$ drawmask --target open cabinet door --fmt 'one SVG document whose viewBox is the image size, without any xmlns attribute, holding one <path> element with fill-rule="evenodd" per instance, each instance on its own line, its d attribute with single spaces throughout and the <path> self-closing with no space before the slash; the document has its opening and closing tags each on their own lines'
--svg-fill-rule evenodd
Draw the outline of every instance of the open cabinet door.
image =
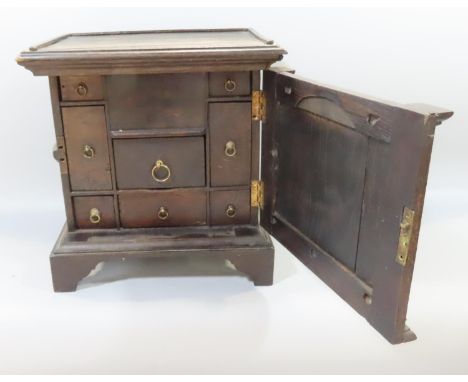
<svg viewBox="0 0 468 382">
<path fill-rule="evenodd" d="M 416 338 L 405 324 L 407 307 L 435 126 L 451 116 L 452 112 L 421 105 L 396 105 L 367 98 L 313 83 L 291 74 L 272 71 L 264 71 L 263 83 L 266 105 L 265 119 L 262 132 L 262 179 L 264 183 L 264 205 L 261 211 L 261 224 L 300 260 L 365 318 L 391 343 L 407 342 Z"/>
</svg>

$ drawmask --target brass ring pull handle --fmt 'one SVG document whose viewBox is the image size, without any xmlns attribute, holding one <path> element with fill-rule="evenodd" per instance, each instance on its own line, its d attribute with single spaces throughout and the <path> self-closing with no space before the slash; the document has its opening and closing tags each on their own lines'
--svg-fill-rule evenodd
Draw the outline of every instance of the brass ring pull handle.
<svg viewBox="0 0 468 382">
<path fill-rule="evenodd" d="M 88 94 L 88 89 L 87 85 L 83 82 L 80 82 L 77 87 L 76 90 L 77 94 L 84 97 L 85 96 Z"/>
<path fill-rule="evenodd" d="M 225 146 L 225 155 L 229 157 L 232 157 L 236 155 L 237 153 L 236 146 L 234 142 L 232 141 L 228 141 Z"/>
<path fill-rule="evenodd" d="M 236 88 L 236 82 L 230 79 L 227 79 L 224 85 L 226 91 L 231 92 L 233 92 Z"/>
<path fill-rule="evenodd" d="M 168 166 L 161 160 L 157 160 L 153 168 L 152 169 L 152 176 L 154 180 L 161 183 L 165 182 L 170 178 L 171 174 L 171 172 Z M 162 175 L 160 174 L 163 173 Z"/>
<path fill-rule="evenodd" d="M 158 211 L 158 218 L 162 220 L 166 220 L 169 216 L 169 213 L 166 207 L 161 206 Z"/>
<path fill-rule="evenodd" d="M 87 144 L 83 146 L 82 152 L 84 157 L 88 159 L 90 159 L 94 157 L 95 153 L 95 151 L 93 147 Z"/>
<path fill-rule="evenodd" d="M 229 218 L 233 218 L 236 214 L 236 209 L 234 205 L 230 204 L 229 204 L 226 209 L 226 214 Z"/>
<path fill-rule="evenodd" d="M 92 208 L 90 211 L 89 215 L 89 219 L 92 224 L 97 224 L 101 221 L 101 217 L 100 212 L 97 208 Z"/>
</svg>

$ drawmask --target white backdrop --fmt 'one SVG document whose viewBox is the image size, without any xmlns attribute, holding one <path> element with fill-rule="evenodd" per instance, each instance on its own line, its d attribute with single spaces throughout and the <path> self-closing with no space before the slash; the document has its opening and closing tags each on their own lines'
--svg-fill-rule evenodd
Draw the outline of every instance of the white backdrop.
<svg viewBox="0 0 468 382">
<path fill-rule="evenodd" d="M 0 15 L 2 88 L 0 92 L 2 139 L 0 154 L 1 193 L 0 204 L 0 372 L 45 372 L 221 373 L 390 372 L 468 372 L 467 240 L 468 218 L 468 110 L 465 103 L 468 86 L 468 13 L 466 9 L 249 9 L 98 9 L 2 10 Z M 455 110 L 455 116 L 437 129 L 407 323 L 420 336 L 416 342 L 391 347 L 365 321 L 278 244 L 274 287 L 256 288 L 236 272 L 223 269 L 222 264 L 189 264 L 184 261 L 162 261 L 149 268 L 141 264 L 108 266 L 92 281 L 115 280 L 105 284 L 84 283 L 76 294 L 53 294 L 47 256 L 63 223 L 64 216 L 58 167 L 51 155 L 54 138 L 47 77 L 34 77 L 13 61 L 19 51 L 44 40 L 69 32 L 151 29 L 239 27 L 252 27 L 285 47 L 289 53 L 284 59 L 301 76 L 401 103 L 428 103 Z"/>
</svg>

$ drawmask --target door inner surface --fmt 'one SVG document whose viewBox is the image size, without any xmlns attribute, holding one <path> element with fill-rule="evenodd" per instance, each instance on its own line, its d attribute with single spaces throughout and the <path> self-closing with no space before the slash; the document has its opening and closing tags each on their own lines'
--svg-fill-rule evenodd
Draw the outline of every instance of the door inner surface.
<svg viewBox="0 0 468 382">
<path fill-rule="evenodd" d="M 405 342 L 417 338 L 405 325 L 406 313 L 435 126 L 453 113 L 436 108 L 430 109 L 426 106 L 405 106 L 375 100 L 310 82 L 288 73 L 264 71 L 264 82 L 267 110 L 262 132 L 262 176 L 265 186 L 265 204 L 261 214 L 261 223 L 265 228 L 374 326 L 391 343 Z"/>
</svg>

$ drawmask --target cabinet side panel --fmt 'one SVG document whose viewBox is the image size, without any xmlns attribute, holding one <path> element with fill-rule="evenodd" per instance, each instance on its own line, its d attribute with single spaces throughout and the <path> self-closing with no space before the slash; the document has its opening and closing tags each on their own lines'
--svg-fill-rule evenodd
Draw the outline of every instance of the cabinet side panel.
<svg viewBox="0 0 468 382">
<path fill-rule="evenodd" d="M 59 77 L 50 76 L 49 79 L 49 83 L 51 102 L 55 133 L 57 140 L 57 146 L 63 145 L 64 137 L 62 119 L 60 105 Z M 69 231 L 73 231 L 75 227 L 72 201 L 70 195 L 70 181 L 68 171 L 61 171 L 61 179 L 67 223 L 67 227 Z M 64 167 L 68 169 L 68 163 L 65 163 Z"/>
</svg>

